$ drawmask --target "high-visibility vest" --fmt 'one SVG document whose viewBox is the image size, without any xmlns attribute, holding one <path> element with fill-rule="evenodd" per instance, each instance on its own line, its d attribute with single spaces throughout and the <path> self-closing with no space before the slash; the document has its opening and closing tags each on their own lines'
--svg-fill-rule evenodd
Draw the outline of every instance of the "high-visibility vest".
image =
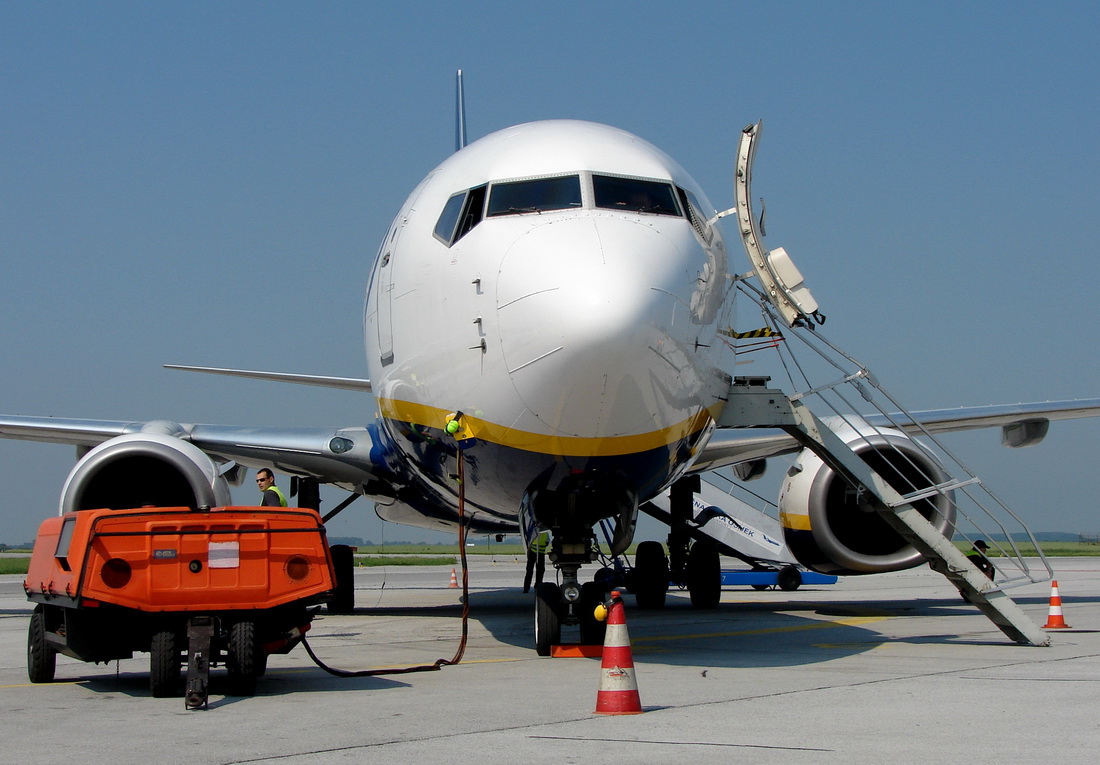
<svg viewBox="0 0 1100 765">
<path fill-rule="evenodd" d="M 267 491 L 272 491 L 276 493 L 279 499 L 281 507 L 287 507 L 288 503 L 286 498 L 282 491 L 277 487 L 277 486 L 273 485 L 263 492 L 266 494 Z"/>
<path fill-rule="evenodd" d="M 545 553 L 548 549 L 549 545 L 549 532 L 544 531 L 537 536 L 530 544 L 529 549 L 533 552 L 541 554 Z"/>
</svg>

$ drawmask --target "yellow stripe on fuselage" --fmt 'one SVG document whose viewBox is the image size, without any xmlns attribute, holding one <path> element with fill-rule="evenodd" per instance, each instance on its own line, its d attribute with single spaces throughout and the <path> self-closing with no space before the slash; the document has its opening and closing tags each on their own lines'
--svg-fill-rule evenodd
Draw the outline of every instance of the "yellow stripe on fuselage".
<svg viewBox="0 0 1100 765">
<path fill-rule="evenodd" d="M 717 413 L 707 409 L 668 428 L 630 436 L 580 437 L 536 433 L 503 426 L 464 412 L 461 419 L 464 432 L 473 438 L 507 447 L 544 454 L 563 456 L 601 457 L 640 453 L 676 444 L 696 434 L 713 420 Z M 454 412 L 411 402 L 379 398 L 378 402 L 382 416 L 389 420 L 442 430 Z"/>
</svg>

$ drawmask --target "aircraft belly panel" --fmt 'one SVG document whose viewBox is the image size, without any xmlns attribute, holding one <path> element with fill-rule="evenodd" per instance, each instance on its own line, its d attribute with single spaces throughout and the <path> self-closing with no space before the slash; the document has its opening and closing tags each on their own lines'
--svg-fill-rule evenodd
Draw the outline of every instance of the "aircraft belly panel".
<svg viewBox="0 0 1100 765">
<path fill-rule="evenodd" d="M 675 477 L 674 473 L 703 431 L 696 431 L 672 443 L 621 454 L 558 454 L 520 448 L 508 443 L 476 439 L 460 452 L 465 456 L 466 513 L 480 518 L 479 524 L 517 523 L 521 499 L 534 487 L 556 489 L 563 480 L 582 472 L 594 472 L 617 476 L 645 499 L 653 496 Z M 454 439 L 441 429 L 410 427 L 408 423 L 389 421 L 388 425 L 397 447 L 411 463 L 418 465 L 419 486 L 402 493 L 397 499 L 419 514 L 452 522 L 456 520 L 457 486 L 454 479 L 457 452 Z"/>
</svg>

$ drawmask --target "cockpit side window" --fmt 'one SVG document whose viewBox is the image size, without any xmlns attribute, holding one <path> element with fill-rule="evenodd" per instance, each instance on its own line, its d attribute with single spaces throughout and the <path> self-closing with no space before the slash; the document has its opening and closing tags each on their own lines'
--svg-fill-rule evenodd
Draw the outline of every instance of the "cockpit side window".
<svg viewBox="0 0 1100 765">
<path fill-rule="evenodd" d="M 466 201 L 454 240 L 458 241 L 482 220 L 486 191 L 486 186 L 480 186 L 469 190 Z"/>
<path fill-rule="evenodd" d="M 595 206 L 599 208 L 676 216 L 683 216 L 671 184 L 662 182 L 612 176 L 592 174 Z"/>
<path fill-rule="evenodd" d="M 703 211 L 702 207 L 693 193 L 677 186 L 677 193 L 678 191 L 683 206 L 687 209 L 689 218 L 693 226 L 704 240 L 709 244 L 711 237 L 711 232 L 707 225 L 708 219 Z"/>
<path fill-rule="evenodd" d="M 434 230 L 434 236 L 448 246 L 453 240 L 455 231 L 467 193 L 465 191 L 454 195 L 449 198 L 438 220 Z"/>
<path fill-rule="evenodd" d="M 486 186 L 480 186 L 452 195 L 444 206 L 433 232 L 434 236 L 449 247 L 460 239 L 482 220 Z"/>
<path fill-rule="evenodd" d="M 571 175 L 510 182 L 494 183 L 490 192 L 487 217 L 528 213 L 539 213 L 551 210 L 581 208 L 582 202 L 580 179 L 578 175 Z"/>
</svg>

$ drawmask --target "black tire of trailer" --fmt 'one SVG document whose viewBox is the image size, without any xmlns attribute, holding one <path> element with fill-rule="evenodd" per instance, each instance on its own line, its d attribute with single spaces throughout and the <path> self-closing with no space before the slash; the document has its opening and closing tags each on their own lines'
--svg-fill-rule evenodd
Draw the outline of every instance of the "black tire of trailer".
<svg viewBox="0 0 1100 765">
<path fill-rule="evenodd" d="M 782 591 L 793 591 L 798 589 L 802 583 L 802 577 L 800 571 L 793 566 L 785 566 L 778 571 L 777 578 L 777 584 Z"/>
<path fill-rule="evenodd" d="M 153 635 L 150 645 L 150 688 L 153 698 L 167 698 L 179 695 L 179 689 L 182 664 L 181 653 L 178 642 L 178 636 L 174 630 L 162 630 Z"/>
<path fill-rule="evenodd" d="M 232 625 L 229 635 L 227 663 L 230 695 L 241 696 L 251 696 L 255 695 L 256 681 L 260 673 L 260 663 L 264 661 L 263 650 L 258 640 L 255 623 L 251 621 L 241 621 Z"/>
<path fill-rule="evenodd" d="M 54 680 L 56 668 L 56 651 L 46 642 L 46 606 L 40 604 L 35 607 L 30 620 L 28 631 L 27 658 L 28 676 L 31 683 L 48 683 Z"/>
<path fill-rule="evenodd" d="M 354 551 L 349 545 L 332 545 L 330 550 L 335 576 L 335 581 L 333 591 L 333 597 L 328 604 L 327 608 L 330 613 L 350 613 L 354 611 Z"/>
</svg>

